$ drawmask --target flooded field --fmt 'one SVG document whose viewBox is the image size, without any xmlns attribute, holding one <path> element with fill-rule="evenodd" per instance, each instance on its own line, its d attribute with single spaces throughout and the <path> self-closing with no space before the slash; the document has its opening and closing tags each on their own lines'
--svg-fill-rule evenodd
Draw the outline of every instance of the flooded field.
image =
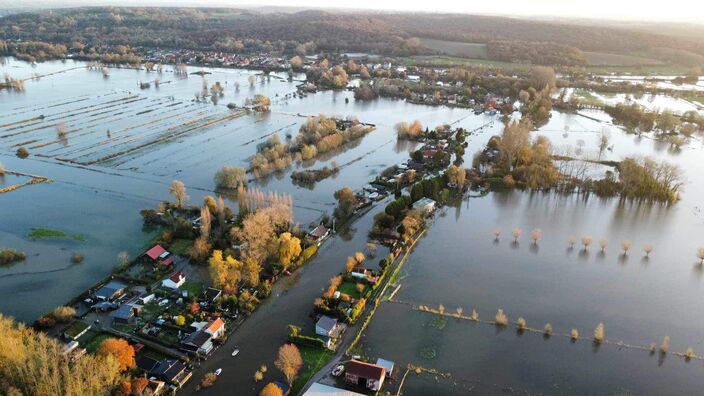
<svg viewBox="0 0 704 396">
<path fill-rule="evenodd" d="M 501 391 L 522 394 L 626 394 L 631 393 L 694 394 L 702 387 L 701 360 L 649 354 L 650 344 L 670 335 L 672 352 L 683 352 L 691 346 L 698 355 L 704 354 L 704 342 L 699 335 L 704 324 L 704 270 L 696 264 L 696 248 L 702 245 L 704 186 L 702 136 L 696 134 L 678 151 L 648 135 L 633 136 L 612 125 L 607 114 L 585 110 L 579 114 L 553 113 L 550 121 L 539 130 L 559 149 L 579 150 L 588 157 L 616 161 L 632 155 L 647 155 L 680 165 L 686 178 L 681 201 L 671 207 L 578 195 L 514 191 L 469 198 L 439 213 L 403 268 L 401 286 L 393 302 L 383 302 L 362 339 L 363 354 L 436 370 L 448 376 L 409 373 L 403 388 L 406 394 L 496 393 Z M 252 183 L 263 189 L 292 195 L 295 220 L 303 226 L 334 210 L 333 192 L 345 185 L 357 190 L 386 167 L 406 160 L 416 144 L 397 142 L 393 127 L 397 122 L 418 119 L 428 127 L 446 123 L 471 130 L 465 163 L 504 127 L 497 116 L 475 115 L 471 110 L 415 105 L 395 100 L 355 101 L 351 91 L 329 91 L 292 98 L 299 76 L 274 75 L 248 82 L 254 71 L 230 69 L 203 69 L 210 74 L 177 77 L 168 66 L 162 75 L 129 69 L 110 69 L 109 78 L 79 62 L 46 62 L 35 66 L 9 59 L 0 70 L 16 78 L 43 77 L 26 81 L 24 93 L 0 92 L 0 160 L 8 170 L 47 177 L 50 182 L 31 185 L 0 195 L 0 245 L 27 252 L 27 261 L 0 268 L 0 311 L 29 322 L 107 275 L 117 262 L 118 252 L 140 253 L 152 236 L 142 231 L 139 210 L 169 198 L 168 187 L 173 179 L 183 180 L 194 204 L 214 191 L 213 174 L 224 165 L 247 167 L 259 144 L 276 134 L 282 140 L 296 133 L 307 115 L 353 116 L 377 127 L 373 132 L 336 150 Z M 278 317 L 256 350 L 243 349 L 247 368 L 232 367 L 232 378 L 217 385 L 246 388 L 257 365 L 273 356 L 277 345 L 263 345 L 266 340 L 283 338 L 288 322 L 310 327 L 306 316 L 314 298 L 339 269 L 344 257 L 363 248 L 376 208 L 354 225 L 353 233 L 326 245 L 313 263 L 274 291 L 297 299 L 295 305 L 283 305 L 277 296 L 260 309 Z M 518 335 L 512 326 L 499 331 L 494 325 L 450 318 L 441 328 L 433 325 L 434 315 L 412 309 L 422 304 L 435 308 L 442 304 L 449 313 L 462 306 L 465 316 L 475 310 L 488 322 L 502 308 L 512 322 L 523 316 L 529 327 L 540 329 L 549 322 L 556 333 L 547 339 L 533 331 Z M 340 166 L 339 174 L 307 188 L 291 183 L 291 171 L 332 165 L 333 160 Z M 256 93 L 272 98 L 271 113 L 260 114 L 227 108 L 229 102 L 240 106 Z M 39 226 L 84 236 L 83 241 L 69 238 L 29 239 L 29 231 Z M 205 79 L 209 87 L 219 81 L 225 94 L 217 100 L 195 101 Z M 648 103 L 659 108 L 692 109 L 678 99 L 659 97 Z M 247 321 L 236 341 L 258 337 L 261 320 Z M 605 323 L 607 342 L 595 349 L 590 338 L 599 322 Z M 0 179 L 0 188 L 24 182 L 25 176 L 7 175 Z M 597 140 L 602 129 L 610 133 L 610 147 L 600 153 Z M 541 228 L 544 236 L 536 245 L 528 238 L 532 229 Z M 21 145 L 31 152 L 28 159 L 19 159 L 14 154 Z M 511 229 L 521 227 L 524 237 L 512 244 Z M 573 344 L 566 336 L 575 327 L 583 338 Z M 74 265 L 69 258 L 75 252 L 83 253 L 86 261 Z M 621 240 L 632 241 L 632 249 L 624 256 L 620 250 Z M 591 235 L 593 242 L 585 251 L 578 240 Z M 651 242 L 654 248 L 647 259 L 642 248 Z M 604 253 L 600 252 L 598 240 L 609 241 Z M 571 234 L 578 239 L 573 249 L 567 244 Z M 496 228 L 503 231 L 497 242 L 492 234 Z M 214 368 L 223 363 L 215 359 L 206 363 Z M 140 89 L 139 83 L 151 81 L 149 89 Z M 593 167 L 596 175 L 605 168 Z"/>
</svg>

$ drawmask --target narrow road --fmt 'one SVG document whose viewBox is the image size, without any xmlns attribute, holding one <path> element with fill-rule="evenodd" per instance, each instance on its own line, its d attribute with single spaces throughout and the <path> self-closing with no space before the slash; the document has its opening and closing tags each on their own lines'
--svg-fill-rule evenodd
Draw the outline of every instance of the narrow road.
<svg viewBox="0 0 704 396">
<path fill-rule="evenodd" d="M 377 210 L 373 208 L 362 216 L 352 224 L 351 238 L 338 235 L 325 242 L 314 259 L 296 272 L 290 277 L 281 279 L 275 286 L 271 297 L 262 304 L 231 336 L 227 343 L 220 348 L 194 372 L 194 377 L 182 390 L 183 394 L 190 395 L 196 394 L 196 387 L 206 373 L 222 368 L 222 373 L 214 386 L 197 392 L 203 395 L 257 395 L 261 388 L 270 381 L 283 379 L 273 363 L 278 349 L 286 340 L 288 333 L 288 325 L 293 324 L 302 328 L 304 332 L 313 332 L 314 324 L 309 315 L 312 311 L 313 302 L 327 287 L 329 280 L 343 270 L 346 257 L 351 256 L 357 251 L 363 250 Z M 262 364 L 269 368 L 262 382 L 255 383 L 254 374 Z M 232 357 L 231 353 L 236 345 L 241 351 L 236 357 Z"/>
</svg>

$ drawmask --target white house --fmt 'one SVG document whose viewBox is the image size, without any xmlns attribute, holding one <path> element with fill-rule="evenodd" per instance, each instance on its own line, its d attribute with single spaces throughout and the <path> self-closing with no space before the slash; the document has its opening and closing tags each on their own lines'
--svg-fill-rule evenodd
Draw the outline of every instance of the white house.
<svg viewBox="0 0 704 396">
<path fill-rule="evenodd" d="M 173 274 L 168 278 L 161 281 L 163 287 L 175 290 L 181 287 L 186 281 L 186 276 L 181 272 L 177 272 Z"/>
<path fill-rule="evenodd" d="M 213 321 L 209 322 L 205 327 L 204 331 L 209 334 L 214 338 L 220 338 L 224 337 L 225 333 L 225 323 L 222 319 L 218 318 Z"/>
<path fill-rule="evenodd" d="M 329 337 L 333 336 L 335 332 L 338 325 L 337 319 L 332 317 L 323 315 L 319 319 L 316 324 L 315 330 L 317 335 Z"/>
<path fill-rule="evenodd" d="M 413 209 L 415 209 L 419 210 L 425 214 L 427 215 L 428 214 L 432 213 L 435 209 L 435 205 L 436 205 L 435 201 L 429 198 L 422 198 L 413 204 Z"/>
</svg>

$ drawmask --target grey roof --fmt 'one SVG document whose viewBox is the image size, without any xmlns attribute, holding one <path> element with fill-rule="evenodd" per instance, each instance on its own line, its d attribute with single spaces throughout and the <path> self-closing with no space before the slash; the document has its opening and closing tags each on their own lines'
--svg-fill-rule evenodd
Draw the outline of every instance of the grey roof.
<svg viewBox="0 0 704 396">
<path fill-rule="evenodd" d="M 173 382 L 186 368 L 185 364 L 178 360 L 165 359 L 160 362 L 156 368 L 155 368 L 153 373 L 157 376 L 168 382 Z"/>
<path fill-rule="evenodd" d="M 376 365 L 380 366 L 385 368 L 387 373 L 389 374 L 393 371 L 394 365 L 395 365 L 393 361 L 390 361 L 382 358 L 378 358 L 376 361 Z"/>
<path fill-rule="evenodd" d="M 110 299 L 116 293 L 125 289 L 126 285 L 118 281 L 111 281 L 103 286 L 95 292 L 96 297 L 100 297 L 106 299 Z"/>
<path fill-rule="evenodd" d="M 146 372 L 151 374 L 159 365 L 159 361 L 148 356 L 139 356 L 136 360 L 136 367 Z"/>
<path fill-rule="evenodd" d="M 126 321 L 130 319 L 134 316 L 133 312 L 133 308 L 132 305 L 128 304 L 124 304 L 121 306 L 114 312 L 110 315 L 114 318 L 121 319 Z"/>
<path fill-rule="evenodd" d="M 199 348 L 206 344 L 210 340 L 212 336 L 204 331 L 200 330 L 190 334 L 185 340 L 184 338 L 183 344 L 191 345 L 195 346 Z"/>
<path fill-rule="evenodd" d="M 316 324 L 316 326 L 317 326 L 329 332 L 330 331 L 337 325 L 337 319 L 335 318 L 323 315 L 320 318 Z"/>
</svg>

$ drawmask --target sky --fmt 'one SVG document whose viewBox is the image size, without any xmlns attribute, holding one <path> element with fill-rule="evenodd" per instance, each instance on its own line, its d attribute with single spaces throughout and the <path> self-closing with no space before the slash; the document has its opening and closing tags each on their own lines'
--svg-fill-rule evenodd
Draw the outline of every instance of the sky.
<svg viewBox="0 0 704 396">
<path fill-rule="evenodd" d="M 627 0 L 511 0 L 489 1 L 465 0 L 356 0 L 352 2 L 336 2 L 327 0 L 152 0 L 25 0 L 18 3 L 25 7 L 29 6 L 52 7 L 74 5 L 142 5 L 169 6 L 263 6 L 267 5 L 301 7 L 329 8 L 337 3 L 342 7 L 353 7 L 359 9 L 462 13 L 519 16 L 541 16 L 598 19 L 611 19 L 635 21 L 656 21 L 704 23 L 704 2 L 700 0 L 671 0 L 665 1 L 643 0 L 639 1 Z M 9 0 L 0 0 L 0 6 L 17 6 L 18 2 Z"/>
</svg>

